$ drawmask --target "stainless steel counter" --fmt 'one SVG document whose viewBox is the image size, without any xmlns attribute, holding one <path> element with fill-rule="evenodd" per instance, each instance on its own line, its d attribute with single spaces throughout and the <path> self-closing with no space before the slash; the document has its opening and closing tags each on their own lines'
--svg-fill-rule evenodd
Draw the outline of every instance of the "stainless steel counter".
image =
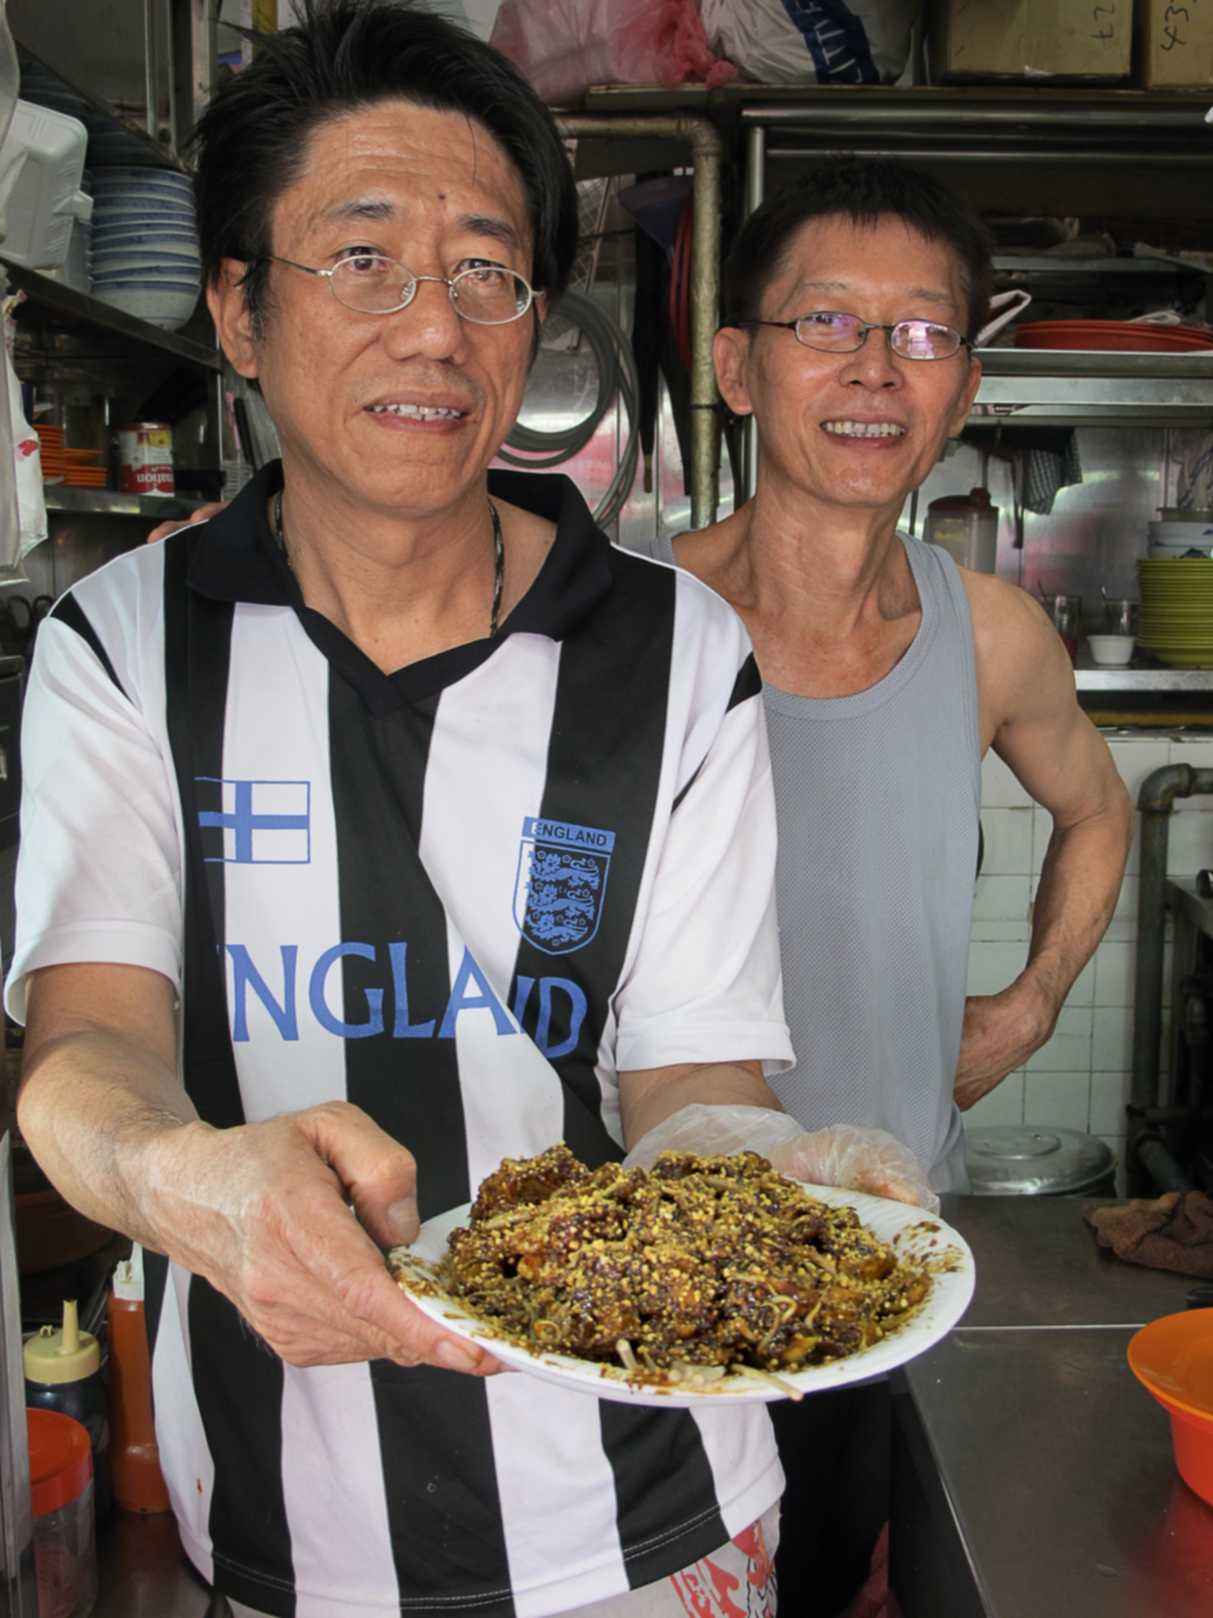
<svg viewBox="0 0 1213 1618">
<path fill-rule="evenodd" d="M 906 1618 L 1204 1618 L 1213 1610 L 1213 1511 L 1182 1483 L 1172 1465 L 1167 1417 L 1135 1382 L 1124 1359 L 1131 1329 L 1074 1327 L 1046 1330 L 959 1330 L 908 1368 L 897 1404 L 899 1430 L 912 1463 L 899 1467 L 891 1545 L 896 1586 Z M 948 1513 L 928 1534 L 931 1493 L 942 1496 Z M 907 1517 L 919 1530 L 908 1540 Z"/>
<path fill-rule="evenodd" d="M 943 1216 L 964 1234 L 975 1252 L 978 1279 L 974 1300 L 960 1327 L 896 1379 L 892 1578 L 906 1618 L 1207 1618 L 1213 1610 L 1213 1511 L 1188 1490 L 1173 1469 L 1167 1418 L 1132 1377 L 1125 1362 L 1126 1342 L 1140 1323 L 1182 1309 L 1191 1279 L 1123 1264 L 1099 1252 L 1076 1198 L 944 1198 Z M 183 1562 L 171 1518 L 121 1519 L 100 1540 L 101 1592 L 94 1618 L 208 1618 L 209 1594 Z"/>
<path fill-rule="evenodd" d="M 211 1594 L 191 1568 L 182 1553 L 174 1519 L 169 1515 L 142 1517 L 118 1513 L 98 1537 L 99 1595 L 91 1618 L 206 1618 L 211 1609 Z"/>
<path fill-rule="evenodd" d="M 942 1200 L 942 1217 L 964 1235 L 973 1251 L 978 1281 L 973 1300 L 960 1325 L 965 1329 L 997 1327 L 1033 1328 L 1119 1325 L 1134 1328 L 1165 1314 L 1184 1309 L 1186 1292 L 1195 1284 L 1193 1279 L 1123 1263 L 1098 1248 L 1093 1234 L 1082 1219 L 1083 1199 L 1075 1197 L 1021 1196 L 976 1197 L 945 1196 Z"/>
<path fill-rule="evenodd" d="M 1128 1371 L 1124 1352 L 1135 1329 L 1150 1319 L 1182 1309 L 1193 1279 L 1123 1264 L 1098 1250 L 1077 1198 L 946 1198 L 943 1213 L 974 1247 L 978 1279 L 974 1302 L 958 1329 L 896 1378 L 892 1578 L 906 1618 L 1206 1618 L 1213 1609 L 1213 1510 L 1184 1486 L 1173 1466 L 1168 1419 Z"/>
</svg>

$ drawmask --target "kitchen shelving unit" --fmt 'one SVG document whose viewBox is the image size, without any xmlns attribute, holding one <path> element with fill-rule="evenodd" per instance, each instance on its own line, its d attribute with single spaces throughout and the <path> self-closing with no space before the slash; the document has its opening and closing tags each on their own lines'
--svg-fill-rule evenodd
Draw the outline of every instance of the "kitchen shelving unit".
<svg viewBox="0 0 1213 1618">
<path fill-rule="evenodd" d="M 0 244 L 0 286 L 25 294 L 16 311 L 17 343 L 15 362 L 21 378 L 66 385 L 81 384 L 109 400 L 112 423 L 156 417 L 174 421 L 199 408 L 204 411 L 202 459 L 221 476 L 225 459 L 222 360 L 206 310 L 201 303 L 185 330 L 169 331 L 128 314 L 53 277 L 7 261 Z M 75 5 L 58 0 L 15 0 L 8 12 L 21 66 L 53 75 L 62 92 L 78 99 L 90 139 L 120 135 L 129 146 L 131 163 L 184 170 L 181 152 L 194 118 L 209 97 L 215 69 L 215 8 L 206 0 L 146 0 L 142 8 L 100 6 L 88 36 L 102 45 L 104 62 L 123 60 L 123 71 L 142 87 L 147 109 L 143 121 L 121 114 L 87 81 L 85 39 Z M 61 518 L 117 519 L 177 516 L 195 508 L 194 500 L 157 501 L 121 495 L 114 491 L 47 485 L 47 512 Z M 92 551 L 108 532 L 114 544 L 127 544 L 125 526 L 106 529 L 99 522 L 86 525 Z"/>
<path fill-rule="evenodd" d="M 984 374 L 971 419 L 973 424 L 1029 422 L 1038 424 L 1142 426 L 1144 420 L 1197 425 L 1213 422 L 1213 350 L 1169 353 L 1015 349 L 995 347 L 978 351 Z"/>
<path fill-rule="evenodd" d="M 78 488 L 73 486 L 52 484 L 44 486 L 44 498 L 48 512 L 76 515 L 136 516 L 151 522 L 187 516 L 203 502 L 178 496 L 156 496 L 131 494 L 108 489 Z"/>
</svg>

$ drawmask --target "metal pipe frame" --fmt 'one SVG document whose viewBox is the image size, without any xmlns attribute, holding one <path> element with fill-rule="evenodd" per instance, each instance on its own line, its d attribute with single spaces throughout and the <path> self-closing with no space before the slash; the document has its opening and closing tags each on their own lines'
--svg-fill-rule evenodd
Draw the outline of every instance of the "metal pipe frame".
<svg viewBox="0 0 1213 1618">
<path fill-rule="evenodd" d="M 184 151 L 189 135 L 213 93 L 217 58 L 217 7 L 209 0 L 168 0 L 170 72 L 173 147 L 178 156 Z"/>
<path fill-rule="evenodd" d="M 147 131 L 153 140 L 158 140 L 158 108 L 161 77 L 160 52 L 159 8 L 156 0 L 144 0 L 144 67 L 146 107 L 145 121 Z"/>
<path fill-rule="evenodd" d="M 1129 1154 L 1131 1168 L 1139 1168 L 1146 1173 L 1152 1186 L 1163 1192 L 1184 1192 L 1194 1189 L 1194 1183 L 1175 1159 L 1160 1136 L 1147 1130 L 1131 1138 Z"/>
<path fill-rule="evenodd" d="M 1068 128 L 1089 133 L 1094 129 L 1134 131 L 1169 130 L 1183 134 L 1208 133 L 1204 121 L 1207 100 L 1194 96 L 1190 106 L 1177 106 L 1173 98 L 1150 100 L 1131 92 L 1124 105 L 1109 103 L 1106 93 L 1096 92 L 1092 101 L 1032 93 L 1030 101 L 1018 90 L 1001 97 L 987 92 L 957 97 L 955 86 L 934 94 L 916 88 L 908 93 L 855 94 L 853 90 L 799 94 L 794 102 L 751 105 L 740 108 L 737 119 L 744 128 L 760 125 L 773 129 L 802 129 L 816 131 L 829 123 L 874 128 L 892 124 L 944 132 L 956 126 L 1024 128 L 1055 132 Z"/>
<path fill-rule="evenodd" d="M 1141 847 L 1134 1004 L 1133 1044 L 1128 1153 L 1130 1172 L 1147 1165 L 1137 1149 L 1140 1130 L 1132 1132 L 1139 1114 L 1159 1104 L 1158 1077 L 1166 898 L 1165 893 L 1170 820 L 1174 799 L 1213 792 L 1213 770 L 1178 764 L 1164 766 L 1148 775 L 1139 790 L 1138 805 L 1141 816 Z"/>
<path fill-rule="evenodd" d="M 1027 160 L 1035 167 L 1053 169 L 1077 167 L 1140 168 L 1151 165 L 1187 169 L 1213 168 L 1213 148 L 1208 152 L 1157 150 L 1103 150 L 1094 147 L 1062 150 L 1024 149 L 1022 145 L 949 147 L 941 144 L 910 146 L 904 144 L 872 145 L 855 140 L 853 134 L 820 129 L 813 143 L 802 147 L 768 146 L 768 161 L 794 160 L 839 149 L 844 140 L 846 149 L 870 157 L 901 160 L 908 163 L 940 163 L 1022 167 Z"/>
<path fill-rule="evenodd" d="M 712 350 L 719 314 L 719 284 L 722 145 L 719 133 L 709 120 L 690 116 L 642 116 L 557 114 L 558 129 L 568 137 L 658 138 L 684 141 L 690 148 L 693 168 L 693 225 L 691 285 L 691 527 L 699 529 L 715 521 L 718 503 L 718 468 L 720 433 L 717 390 Z"/>
<path fill-rule="evenodd" d="M 1151 1106 L 1141 1109 L 1140 1118 L 1143 1123 L 1152 1124 L 1182 1123 L 1193 1122 L 1204 1124 L 1213 1124 L 1213 1109 L 1205 1108 L 1193 1108 L 1171 1105 Z"/>
<path fill-rule="evenodd" d="M 760 123 L 745 129 L 743 213 L 746 220 L 765 200 L 766 129 Z M 757 424 L 752 414 L 744 424 L 742 435 L 742 453 L 740 470 L 740 486 L 735 493 L 735 506 L 752 497 L 756 489 L 758 448 Z"/>
</svg>

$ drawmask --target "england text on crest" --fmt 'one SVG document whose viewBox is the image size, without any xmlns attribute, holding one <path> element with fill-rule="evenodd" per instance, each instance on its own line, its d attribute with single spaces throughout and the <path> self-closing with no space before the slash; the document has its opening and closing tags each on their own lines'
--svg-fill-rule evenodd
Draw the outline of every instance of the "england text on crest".
<svg viewBox="0 0 1213 1618">
<path fill-rule="evenodd" d="M 514 893 L 514 917 L 521 932 L 537 949 L 552 955 L 567 954 L 588 944 L 598 931 L 615 840 L 613 831 L 528 815 L 523 822 Z"/>
</svg>

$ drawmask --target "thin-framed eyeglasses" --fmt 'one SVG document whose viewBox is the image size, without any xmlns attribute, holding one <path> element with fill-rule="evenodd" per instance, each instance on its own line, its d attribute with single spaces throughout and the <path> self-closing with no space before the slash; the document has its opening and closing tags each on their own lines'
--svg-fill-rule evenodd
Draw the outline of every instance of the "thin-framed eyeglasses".
<svg viewBox="0 0 1213 1618">
<path fill-rule="evenodd" d="M 377 253 L 351 253 L 329 268 L 316 268 L 277 255 L 265 254 L 258 262 L 277 262 L 326 280 L 334 297 L 346 307 L 361 313 L 392 314 L 410 305 L 421 282 L 432 281 L 444 284 L 457 315 L 479 326 L 511 323 L 528 313 L 536 294 L 523 275 L 492 263 L 472 266 L 451 277 L 416 274 L 398 261 Z"/>
<path fill-rule="evenodd" d="M 821 352 L 848 353 L 861 349 L 872 331 L 884 332 L 891 351 L 907 360 L 928 361 L 948 359 L 971 344 L 962 333 L 946 325 L 922 319 L 908 319 L 889 324 L 863 322 L 857 315 L 838 311 L 817 311 L 788 321 L 753 319 L 735 322 L 740 327 L 769 326 L 793 331 L 799 344 Z"/>
</svg>

